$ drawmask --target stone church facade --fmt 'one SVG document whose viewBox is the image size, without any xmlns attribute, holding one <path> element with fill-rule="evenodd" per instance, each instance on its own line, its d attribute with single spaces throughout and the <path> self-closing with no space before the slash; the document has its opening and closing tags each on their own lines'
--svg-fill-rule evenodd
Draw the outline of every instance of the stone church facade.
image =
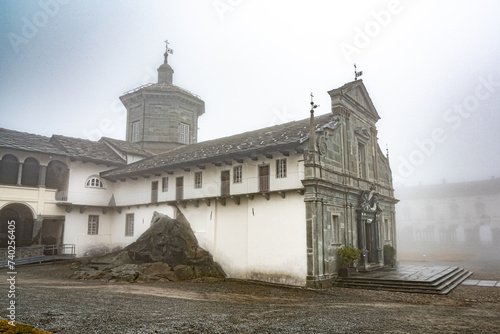
<svg viewBox="0 0 500 334">
<path fill-rule="evenodd" d="M 205 142 L 197 142 L 198 117 L 204 113 L 204 102 L 197 96 L 173 84 L 173 74 L 166 51 L 164 63 L 159 68 L 158 83 L 143 86 L 126 93 L 121 99 L 128 112 L 126 141 L 104 138 L 97 142 L 55 135 L 51 138 L 4 129 L 0 129 L 0 218 L 0 247 L 5 247 L 6 220 L 18 219 L 20 246 L 43 243 L 74 243 L 79 257 L 100 250 L 114 250 L 128 245 L 147 229 L 154 210 L 174 217 L 180 213 L 188 220 L 202 247 L 209 251 L 230 276 L 320 288 L 330 286 L 335 279 L 339 268 L 338 250 L 346 244 L 359 248 L 364 253 L 357 269 L 370 271 L 384 265 L 384 245 L 396 246 L 395 199 L 389 162 L 377 143 L 376 121 L 380 118 L 362 81 L 356 80 L 328 92 L 331 98 L 331 112 L 315 117 L 313 107 L 309 118 Z"/>
</svg>

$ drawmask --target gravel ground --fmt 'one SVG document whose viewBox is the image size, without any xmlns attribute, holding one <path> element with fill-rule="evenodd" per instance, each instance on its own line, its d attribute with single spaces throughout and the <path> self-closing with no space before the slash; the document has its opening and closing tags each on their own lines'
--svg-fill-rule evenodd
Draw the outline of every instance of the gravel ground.
<svg viewBox="0 0 500 334">
<path fill-rule="evenodd" d="M 19 267 L 16 285 L 17 321 L 51 332 L 68 333 L 334 333 L 500 333 L 500 287 L 484 287 L 460 286 L 446 296 L 413 294 L 337 288 L 321 291 L 267 285 L 241 281 L 205 282 L 111 283 L 75 280 L 66 278 L 72 271 L 71 264 L 48 264 Z M 500 279 L 500 270 L 494 267 L 481 271 L 479 279 Z M 8 286 L 5 279 L 0 279 L 0 304 L 6 303 Z M 7 314 L 2 304 L 0 312 L 0 317 L 5 319 Z M 0 269 L 0 277 L 7 277 L 7 271 Z"/>
</svg>

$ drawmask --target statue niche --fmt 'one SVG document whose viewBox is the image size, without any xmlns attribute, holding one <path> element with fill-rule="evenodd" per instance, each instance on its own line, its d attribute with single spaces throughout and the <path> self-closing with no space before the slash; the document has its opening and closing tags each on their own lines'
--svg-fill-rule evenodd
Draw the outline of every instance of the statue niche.
<svg viewBox="0 0 500 334">
<path fill-rule="evenodd" d="M 373 184 L 368 192 L 368 190 L 366 190 L 361 193 L 360 200 L 360 207 L 362 211 L 379 213 L 383 211 L 382 210 L 379 204 L 378 194 L 375 191 L 375 187 Z"/>
<path fill-rule="evenodd" d="M 364 253 L 360 263 L 361 270 L 368 270 L 372 267 L 380 264 L 382 257 L 381 255 L 382 249 L 380 244 L 378 215 L 382 210 L 377 193 L 375 192 L 376 188 L 373 184 L 369 190 L 362 191 L 359 197 L 359 205 L 357 210 L 358 234 L 358 243 L 359 249 Z"/>
</svg>

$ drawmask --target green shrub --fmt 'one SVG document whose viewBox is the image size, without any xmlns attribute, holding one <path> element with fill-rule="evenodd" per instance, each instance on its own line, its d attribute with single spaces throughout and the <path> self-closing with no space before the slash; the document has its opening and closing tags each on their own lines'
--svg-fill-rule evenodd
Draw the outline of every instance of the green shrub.
<svg viewBox="0 0 500 334">
<path fill-rule="evenodd" d="M 360 259 L 362 254 L 362 252 L 358 249 L 354 247 L 350 246 L 344 246 L 339 250 L 340 260 L 340 266 L 341 268 L 345 268 L 354 267 L 356 261 Z"/>
</svg>

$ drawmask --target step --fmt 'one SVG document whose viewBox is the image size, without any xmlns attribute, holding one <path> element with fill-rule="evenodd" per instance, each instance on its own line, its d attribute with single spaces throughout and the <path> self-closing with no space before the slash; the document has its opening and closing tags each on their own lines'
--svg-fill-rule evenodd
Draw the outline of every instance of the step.
<svg viewBox="0 0 500 334">
<path fill-rule="evenodd" d="M 450 267 L 437 272 L 432 276 L 424 280 L 415 279 L 415 280 L 408 279 L 408 275 L 402 275 L 400 279 L 394 279 L 395 273 L 390 271 L 386 275 L 392 279 L 383 279 L 383 273 L 378 277 L 365 276 L 361 273 L 355 276 L 344 278 L 338 277 L 334 285 L 341 287 L 367 289 L 408 292 L 436 294 L 447 294 L 469 277 L 473 273 L 458 267 Z M 418 271 L 416 271 L 416 276 L 418 276 Z M 441 269 L 438 266 L 437 270 Z"/>
</svg>

